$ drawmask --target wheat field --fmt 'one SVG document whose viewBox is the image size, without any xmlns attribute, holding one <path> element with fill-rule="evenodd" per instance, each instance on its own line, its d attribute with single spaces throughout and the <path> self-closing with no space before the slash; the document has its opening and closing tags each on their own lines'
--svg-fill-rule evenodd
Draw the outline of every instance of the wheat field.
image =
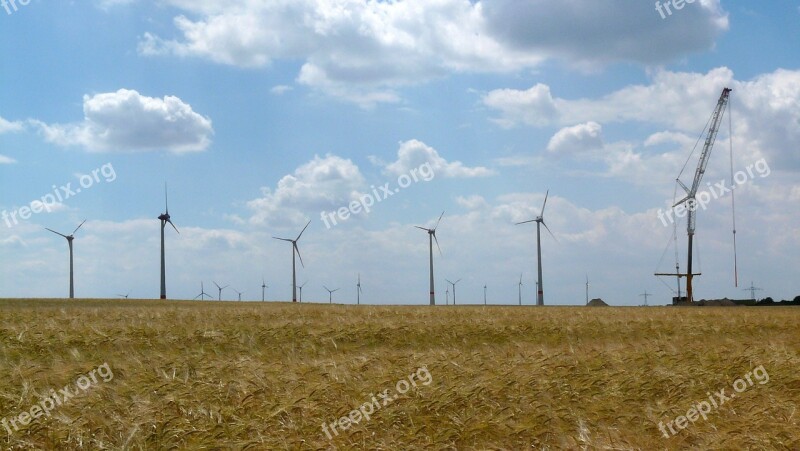
<svg viewBox="0 0 800 451">
<path fill-rule="evenodd" d="M 137 450 L 184 449 L 486 449 L 490 450 L 557 449 L 800 449 L 800 356 L 800 308 L 717 308 L 455 307 L 353 306 L 305 304 L 113 300 L 2 300 L 0 306 L 0 416 L 9 426 L 0 426 L 2 449 L 114 449 Z M 672 421 L 723 388 L 734 394 L 733 383 L 759 366 L 769 375 L 707 414 L 667 437 L 657 424 Z M 50 391 L 67 387 L 105 363 L 114 375 L 108 380 L 97 378 L 88 390 L 22 425 L 19 416 L 40 404 Z M 330 424 L 376 399 L 369 419 L 357 417 L 331 433 Z M 400 382 L 424 368 L 430 378 L 399 393 Z M 387 391 L 396 397 L 388 404 L 376 394 Z"/>
</svg>

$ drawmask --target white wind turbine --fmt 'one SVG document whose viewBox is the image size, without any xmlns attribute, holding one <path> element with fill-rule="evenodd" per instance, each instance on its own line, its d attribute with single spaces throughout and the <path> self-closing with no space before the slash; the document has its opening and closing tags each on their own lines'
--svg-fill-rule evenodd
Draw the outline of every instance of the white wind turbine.
<svg viewBox="0 0 800 451">
<path fill-rule="evenodd" d="M 213 297 L 207 293 L 204 292 L 204 285 L 202 281 L 201 282 L 201 293 L 197 295 L 194 299 L 201 298 L 201 300 L 205 300 L 206 295 L 209 299 L 213 299 Z"/>
<path fill-rule="evenodd" d="M 358 274 L 357 289 L 357 305 L 360 305 L 360 295 L 362 292 L 360 277 L 360 273 Z"/>
<path fill-rule="evenodd" d="M 332 289 L 328 289 L 326 286 L 322 286 L 326 289 L 325 290 L 329 292 L 329 303 L 332 304 L 332 293 L 333 293 L 339 290 L 339 288 L 331 290 Z"/>
<path fill-rule="evenodd" d="M 451 282 L 450 280 L 446 279 L 446 280 L 453 288 L 453 295 L 454 305 L 456 305 L 456 284 L 460 282 L 463 279 L 459 279 L 455 282 Z"/>
<path fill-rule="evenodd" d="M 262 278 L 262 302 L 266 301 L 265 300 L 265 289 L 268 288 L 268 287 L 265 282 L 264 278 Z"/>
<path fill-rule="evenodd" d="M 292 262 L 292 270 L 293 276 L 292 276 L 293 298 L 292 296 L 293 302 L 297 302 L 297 293 L 296 274 L 296 270 L 295 255 L 300 258 L 301 265 L 304 267 L 303 261 L 298 248 L 297 243 L 306 229 L 310 225 L 311 221 L 310 220 L 297 237 L 296 239 L 281 238 L 272 236 L 275 239 L 292 243 L 292 251 L 293 255 Z"/>
<path fill-rule="evenodd" d="M 544 221 L 543 216 L 549 194 L 549 190 L 547 190 L 541 211 L 539 216 L 534 219 L 517 223 L 517 225 L 536 222 L 537 226 L 537 245 L 538 267 L 537 298 L 537 306 L 542 306 L 544 303 L 542 277 L 541 241 L 540 227 L 542 224 L 556 241 L 557 240 Z"/>
<path fill-rule="evenodd" d="M 523 278 L 523 274 L 521 273 L 518 285 L 519 304 L 520 306 L 522 305 L 522 301 L 521 290 L 523 285 L 522 278 Z"/>
<path fill-rule="evenodd" d="M 234 292 L 235 291 L 238 295 L 238 301 L 241 302 L 241 297 L 244 292 L 240 292 L 234 288 L 232 288 Z"/>
<path fill-rule="evenodd" d="M 70 235 L 65 235 L 48 228 L 45 229 L 65 238 L 67 240 L 69 249 L 70 271 L 69 280 L 70 284 L 69 289 L 69 298 L 74 300 L 74 283 L 73 260 L 73 245 L 74 235 L 81 227 L 86 221 L 85 219 Z"/>
<path fill-rule="evenodd" d="M 434 276 L 433 259 L 433 255 L 432 248 L 433 242 L 435 240 L 441 256 L 441 250 L 438 243 L 438 239 L 436 237 L 436 231 L 441 220 L 445 212 L 443 211 L 436 223 L 434 227 L 430 229 L 419 226 L 414 226 L 417 228 L 428 232 L 429 236 L 429 240 L 430 274 L 430 305 L 435 305 L 435 297 Z"/>
<path fill-rule="evenodd" d="M 214 284 L 218 289 L 218 301 L 221 301 L 221 293 L 223 289 L 229 287 L 230 285 L 221 286 L 214 281 L 212 281 Z"/>
<path fill-rule="evenodd" d="M 302 284 L 298 286 L 299 292 L 299 302 L 302 302 L 302 293 L 303 287 L 309 282 L 307 281 Z"/>
<path fill-rule="evenodd" d="M 160 299 L 166 299 L 166 288 L 165 265 L 165 241 L 164 230 L 167 223 L 169 223 L 178 234 L 179 232 L 175 225 L 172 222 L 168 210 L 168 203 L 167 186 L 165 182 L 165 212 L 157 218 L 161 221 L 161 272 Z"/>
</svg>

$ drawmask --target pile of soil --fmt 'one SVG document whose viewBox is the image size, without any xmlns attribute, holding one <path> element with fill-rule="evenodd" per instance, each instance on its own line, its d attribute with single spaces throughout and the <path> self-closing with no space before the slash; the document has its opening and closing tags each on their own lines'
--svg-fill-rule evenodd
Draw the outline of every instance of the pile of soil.
<svg viewBox="0 0 800 451">
<path fill-rule="evenodd" d="M 599 298 L 596 298 L 591 300 L 587 306 L 594 307 L 606 307 L 609 305 L 603 301 L 603 300 Z"/>
</svg>

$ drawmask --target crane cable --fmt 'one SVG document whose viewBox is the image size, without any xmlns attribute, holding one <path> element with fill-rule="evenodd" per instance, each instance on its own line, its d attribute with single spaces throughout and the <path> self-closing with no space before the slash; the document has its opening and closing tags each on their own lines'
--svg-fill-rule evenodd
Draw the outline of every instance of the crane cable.
<svg viewBox="0 0 800 451">
<path fill-rule="evenodd" d="M 736 232 L 737 234 L 736 225 L 735 192 L 734 163 L 733 142 L 732 119 L 732 102 L 729 102 L 729 110 L 728 114 L 729 118 L 729 132 L 730 154 L 731 193 L 733 238 L 734 264 L 734 275 L 735 287 L 738 287 L 738 262 L 737 251 Z"/>
</svg>

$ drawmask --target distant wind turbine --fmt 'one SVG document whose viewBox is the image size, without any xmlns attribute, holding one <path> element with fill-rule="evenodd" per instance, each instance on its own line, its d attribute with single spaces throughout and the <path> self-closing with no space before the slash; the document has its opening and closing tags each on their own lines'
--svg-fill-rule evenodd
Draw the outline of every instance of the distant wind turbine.
<svg viewBox="0 0 800 451">
<path fill-rule="evenodd" d="M 487 285 L 484 285 L 484 305 L 487 305 Z"/>
<path fill-rule="evenodd" d="M 309 282 L 307 281 L 302 284 L 298 286 L 299 290 L 299 302 L 302 302 L 302 290 L 304 286 Z"/>
<path fill-rule="evenodd" d="M 197 295 L 194 299 L 201 298 L 201 300 L 205 300 L 206 295 L 209 299 L 213 299 L 214 298 L 210 295 L 204 292 L 204 285 L 202 281 L 201 282 L 201 293 Z"/>
<path fill-rule="evenodd" d="M 586 305 L 590 304 L 589 303 L 589 284 L 588 273 L 586 276 L 586 287 L 585 285 L 586 291 Z M 646 300 L 645 298 L 645 302 L 646 304 Z"/>
<path fill-rule="evenodd" d="M 70 281 L 69 292 L 69 298 L 74 300 L 74 283 L 73 260 L 73 245 L 74 235 L 81 227 L 86 221 L 85 219 L 70 235 L 65 235 L 48 228 L 45 229 L 65 238 L 67 240 L 69 249 L 70 270 L 69 283 Z"/>
<path fill-rule="evenodd" d="M 453 288 L 453 295 L 454 305 L 456 305 L 456 284 L 460 282 L 463 279 L 459 279 L 455 282 L 451 282 L 450 280 L 446 279 L 446 280 Z"/>
<path fill-rule="evenodd" d="M 549 190 L 547 190 L 541 211 L 539 216 L 534 219 L 517 223 L 517 225 L 536 222 L 537 226 L 537 245 L 538 267 L 537 296 L 537 306 L 541 306 L 544 305 L 543 287 L 542 280 L 542 270 L 541 247 L 541 241 L 540 226 L 543 225 L 555 240 L 555 237 L 550 230 L 544 221 L 543 216 L 549 194 Z"/>
<path fill-rule="evenodd" d="M 429 236 L 430 276 L 430 305 L 435 305 L 435 295 L 434 278 L 433 255 L 432 248 L 433 242 L 435 240 L 441 256 L 441 250 L 438 243 L 438 239 L 436 237 L 436 231 L 441 220 L 445 212 L 443 211 L 436 223 L 434 227 L 430 229 L 419 226 L 414 226 L 417 228 L 428 232 Z"/>
<path fill-rule="evenodd" d="M 293 302 L 297 302 L 297 293 L 296 274 L 296 270 L 295 255 L 300 258 L 301 265 L 304 267 L 303 261 L 298 248 L 297 243 L 306 229 L 310 225 L 311 221 L 310 220 L 297 237 L 296 239 L 281 238 L 272 236 L 275 239 L 292 243 L 292 251 L 293 255 L 292 262 L 292 272 Z"/>
<path fill-rule="evenodd" d="M 519 304 L 521 306 L 522 304 L 521 289 L 523 285 L 522 278 L 523 278 L 523 274 L 521 273 L 518 285 Z"/>
<path fill-rule="evenodd" d="M 325 286 L 322 286 L 326 289 L 325 290 L 329 292 L 329 303 L 332 304 L 332 293 L 337 291 L 340 289 L 338 288 L 333 290 L 329 289 Z"/>
<path fill-rule="evenodd" d="M 165 264 L 165 236 L 164 230 L 167 223 L 169 223 L 175 230 L 178 234 L 179 231 L 171 220 L 168 210 L 168 201 L 167 186 L 165 182 L 165 212 L 157 218 L 161 221 L 161 270 L 160 299 L 166 299 L 166 287 Z"/>
<path fill-rule="evenodd" d="M 221 301 L 221 293 L 223 289 L 229 287 L 230 285 L 221 286 L 214 281 L 212 281 L 218 289 L 218 301 Z"/>
<path fill-rule="evenodd" d="M 360 295 L 362 292 L 360 277 L 360 273 L 358 274 L 357 291 L 357 305 L 360 305 Z"/>
<path fill-rule="evenodd" d="M 449 295 L 450 291 L 449 290 L 449 285 L 446 289 L 446 305 L 449 305 Z"/>
<path fill-rule="evenodd" d="M 238 295 L 238 301 L 241 302 L 241 297 L 244 292 L 239 292 L 238 290 L 234 289 L 232 290 L 235 291 Z"/>
<path fill-rule="evenodd" d="M 124 295 L 120 294 L 116 295 L 119 297 L 126 299 L 128 299 L 130 294 L 130 290 L 128 293 Z"/>
<path fill-rule="evenodd" d="M 266 284 L 264 279 L 262 277 L 262 302 L 266 301 L 265 300 L 265 289 L 269 287 Z"/>
</svg>

